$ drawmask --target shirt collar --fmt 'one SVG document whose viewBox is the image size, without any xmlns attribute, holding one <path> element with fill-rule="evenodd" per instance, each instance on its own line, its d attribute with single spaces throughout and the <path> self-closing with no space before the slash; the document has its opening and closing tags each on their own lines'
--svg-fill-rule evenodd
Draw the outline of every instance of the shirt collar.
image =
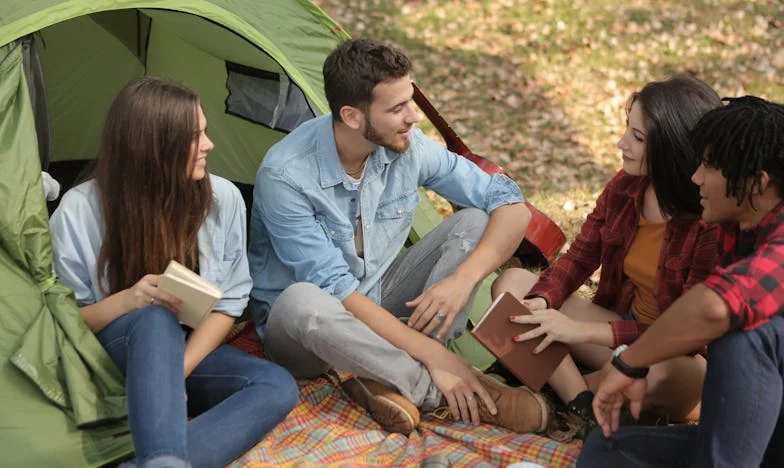
<svg viewBox="0 0 784 468">
<path fill-rule="evenodd" d="M 763 217 L 757 225 L 747 231 L 753 232 L 757 234 L 758 241 L 761 240 L 767 239 L 776 232 L 784 230 L 784 201 L 782 201 Z"/>
<path fill-rule="evenodd" d="M 321 117 L 320 127 L 317 133 L 316 149 L 319 174 L 319 180 L 322 188 L 325 188 L 337 185 L 343 181 L 344 175 L 344 170 L 338 156 L 334 134 L 332 115 L 328 114 Z"/>
<path fill-rule="evenodd" d="M 319 180 L 322 188 L 325 188 L 337 185 L 343 182 L 346 178 L 345 171 L 338 156 L 331 113 L 321 117 L 320 127 L 317 133 L 316 151 L 317 155 L 319 175 Z M 368 158 L 366 163 L 365 176 L 371 168 L 375 171 L 380 171 L 384 165 L 389 163 L 404 153 L 398 153 L 379 146 Z M 412 151 L 410 145 L 406 152 Z"/>
</svg>

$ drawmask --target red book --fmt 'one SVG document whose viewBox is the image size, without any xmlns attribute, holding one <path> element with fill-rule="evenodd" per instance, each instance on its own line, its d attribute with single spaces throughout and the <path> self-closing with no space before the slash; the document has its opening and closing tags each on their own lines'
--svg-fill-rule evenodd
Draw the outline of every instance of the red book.
<svg viewBox="0 0 784 468">
<path fill-rule="evenodd" d="M 515 376 L 532 390 L 539 391 L 547 381 L 569 351 L 565 344 L 558 342 L 551 343 L 545 350 L 538 354 L 534 354 L 533 350 L 540 344 L 545 336 L 523 342 L 515 342 L 512 338 L 539 326 L 535 324 L 520 324 L 514 323 L 509 320 L 511 316 L 531 314 L 531 311 L 511 294 L 504 292 L 493 302 L 483 317 L 475 326 L 470 333 L 483 345 Z"/>
</svg>

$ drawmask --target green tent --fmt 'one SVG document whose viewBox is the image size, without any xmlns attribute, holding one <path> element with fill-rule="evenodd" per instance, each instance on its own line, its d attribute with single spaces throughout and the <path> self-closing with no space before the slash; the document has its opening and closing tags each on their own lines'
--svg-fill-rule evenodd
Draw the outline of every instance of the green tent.
<svg viewBox="0 0 784 468">
<path fill-rule="evenodd" d="M 159 75 L 179 80 L 197 92 L 209 121 L 210 135 L 216 146 L 210 161 L 210 170 L 237 183 L 248 197 L 258 167 L 267 149 L 302 121 L 329 111 L 322 89 L 321 67 L 325 56 L 348 35 L 309 0 L 4 0 L 0 6 L 0 174 L 0 322 L 0 464 L 11 466 L 74 466 L 99 465 L 130 455 L 132 447 L 126 422 L 123 378 L 80 317 L 70 291 L 53 277 L 47 208 L 42 189 L 41 168 L 46 168 L 67 187 L 86 163 L 95 157 L 104 116 L 112 99 L 129 80 L 140 75 Z M 450 345 L 483 369 L 495 360 L 467 334 Z M 415 241 L 441 220 L 425 196 L 417 211 L 411 238 Z M 490 303 L 487 280 L 471 314 L 475 321 Z"/>
</svg>

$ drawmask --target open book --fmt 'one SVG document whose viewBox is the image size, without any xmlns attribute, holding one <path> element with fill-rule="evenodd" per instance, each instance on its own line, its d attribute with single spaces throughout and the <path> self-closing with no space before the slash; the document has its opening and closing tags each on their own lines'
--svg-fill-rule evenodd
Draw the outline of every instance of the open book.
<svg viewBox="0 0 784 468">
<path fill-rule="evenodd" d="M 509 293 L 504 292 L 493 302 L 483 317 L 470 332 L 483 345 L 514 375 L 534 391 L 539 391 L 568 353 L 568 349 L 565 344 L 558 342 L 551 343 L 545 350 L 538 354 L 532 352 L 545 336 L 523 342 L 514 342 L 513 337 L 538 327 L 538 325 L 513 323 L 508 320 L 510 316 L 531 314 L 530 310 Z"/>
<path fill-rule="evenodd" d="M 224 294 L 218 287 L 207 281 L 175 260 L 171 260 L 161 278 L 158 287 L 165 292 L 177 297 L 181 300 L 180 311 L 178 318 L 180 322 L 195 329 L 211 311 Z"/>
</svg>

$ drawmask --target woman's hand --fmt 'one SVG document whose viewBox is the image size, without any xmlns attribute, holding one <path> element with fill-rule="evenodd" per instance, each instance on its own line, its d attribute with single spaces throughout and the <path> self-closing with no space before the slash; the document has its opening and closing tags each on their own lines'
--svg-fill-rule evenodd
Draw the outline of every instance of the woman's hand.
<svg viewBox="0 0 784 468">
<path fill-rule="evenodd" d="M 543 309 L 541 310 L 533 310 L 531 315 L 519 315 L 510 317 L 511 322 L 523 324 L 535 324 L 539 326 L 527 332 L 516 336 L 514 340 L 519 342 L 534 339 L 539 337 L 545 335 L 544 339 L 534 350 L 535 353 L 540 353 L 549 346 L 552 342 L 557 341 L 569 344 L 584 343 L 588 341 L 588 332 L 585 322 L 576 322 L 559 311 L 554 309 Z"/>
<path fill-rule="evenodd" d="M 175 315 L 179 314 L 179 306 L 181 302 L 178 298 L 163 291 L 158 288 L 161 275 L 156 275 L 148 274 L 143 277 L 135 284 L 130 288 L 126 290 L 125 298 L 125 304 L 128 311 L 129 311 L 155 304 L 160 304 L 172 311 Z"/>
</svg>

